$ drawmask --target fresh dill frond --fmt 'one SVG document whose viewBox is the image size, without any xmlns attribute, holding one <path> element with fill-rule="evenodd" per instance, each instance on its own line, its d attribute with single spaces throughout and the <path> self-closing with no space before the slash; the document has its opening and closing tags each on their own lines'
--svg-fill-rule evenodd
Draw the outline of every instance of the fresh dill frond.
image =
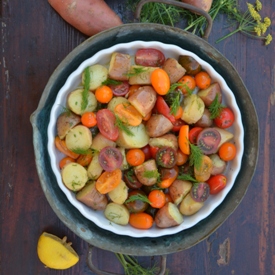
<svg viewBox="0 0 275 275">
<path fill-rule="evenodd" d="M 115 80 L 108 78 L 108 79 L 102 82 L 101 84 L 104 85 L 108 85 L 106 86 L 111 85 L 119 85 L 123 83 L 120 81 Z"/>
<path fill-rule="evenodd" d="M 71 111 L 69 108 L 61 105 L 62 111 L 61 109 L 61 114 L 67 114 L 65 115 L 70 116 L 72 112 Z"/>
<path fill-rule="evenodd" d="M 151 204 L 151 203 L 147 196 L 145 195 L 140 194 L 136 194 L 136 195 L 129 196 L 129 198 L 124 202 L 127 203 L 133 202 L 138 200 L 144 202 Z"/>
<path fill-rule="evenodd" d="M 92 153 L 90 149 L 85 150 L 81 148 L 76 148 L 71 151 L 77 154 L 83 155 L 87 155 Z"/>
<path fill-rule="evenodd" d="M 222 110 L 224 107 L 219 101 L 218 95 L 216 95 L 212 103 L 210 104 L 209 109 L 211 115 L 210 116 L 211 119 L 213 119 L 217 118 L 220 114 Z"/>
<path fill-rule="evenodd" d="M 160 173 L 156 170 L 147 170 L 143 172 L 143 176 L 146 178 L 150 179 L 151 178 L 157 178 L 157 182 L 158 181 L 160 180 Z"/>
<path fill-rule="evenodd" d="M 85 110 L 87 108 L 88 104 L 89 89 L 90 85 L 90 71 L 88 66 L 84 71 L 84 88 L 82 92 L 82 99 L 81 106 L 81 110 Z"/>
<path fill-rule="evenodd" d="M 203 154 L 200 148 L 197 146 L 191 143 L 189 143 L 190 145 L 190 151 L 191 151 L 189 159 L 189 164 L 197 169 L 199 169 L 201 167 L 203 159 Z"/>
<path fill-rule="evenodd" d="M 132 67 L 130 72 L 128 74 L 127 72 L 127 77 L 131 77 L 136 76 L 149 70 L 147 69 L 149 68 L 147 68 L 140 66 L 135 66 L 137 67 Z"/>
<path fill-rule="evenodd" d="M 172 103 L 170 107 L 170 112 L 171 114 L 176 115 L 177 112 L 180 106 L 180 95 L 178 92 L 175 97 L 172 98 Z"/>
<path fill-rule="evenodd" d="M 199 182 L 189 174 L 182 174 L 178 176 L 177 179 L 181 180 L 195 182 Z"/>
<path fill-rule="evenodd" d="M 116 116 L 115 126 L 117 126 L 120 130 L 124 132 L 129 136 L 134 136 L 133 132 L 129 129 L 129 127 L 119 118 L 120 117 L 116 115 L 115 118 Z"/>
</svg>

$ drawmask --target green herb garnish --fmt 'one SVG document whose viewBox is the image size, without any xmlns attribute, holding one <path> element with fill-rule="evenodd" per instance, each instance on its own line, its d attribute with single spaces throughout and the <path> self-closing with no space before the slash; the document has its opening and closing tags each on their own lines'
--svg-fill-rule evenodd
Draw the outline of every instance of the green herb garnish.
<svg viewBox="0 0 275 275">
<path fill-rule="evenodd" d="M 88 104 L 89 89 L 90 85 L 90 74 L 89 67 L 87 67 L 84 71 L 84 88 L 82 92 L 82 99 L 81 106 L 81 110 L 85 110 L 87 108 Z"/>
<path fill-rule="evenodd" d="M 189 159 L 189 163 L 192 167 L 194 165 L 195 168 L 198 169 L 201 167 L 203 158 L 203 154 L 200 148 L 197 146 L 191 143 L 189 143 L 190 145 L 190 151 L 191 151 Z"/>
<path fill-rule="evenodd" d="M 123 82 L 115 80 L 111 79 L 108 78 L 108 79 L 102 82 L 102 85 L 119 85 Z"/>
<path fill-rule="evenodd" d="M 124 122 L 116 115 L 115 127 L 116 125 L 120 130 L 124 132 L 129 136 L 134 136 L 133 132 L 132 132 L 126 124 L 124 124 Z"/>
<path fill-rule="evenodd" d="M 180 106 L 180 95 L 178 92 L 175 97 L 172 98 L 172 103 L 170 107 L 170 112 L 171 114 L 176 115 L 177 112 Z"/>
<path fill-rule="evenodd" d="M 144 177 L 149 179 L 152 178 L 157 178 L 157 181 L 160 181 L 160 173 L 156 170 L 146 170 L 148 171 L 144 171 L 143 174 Z"/>
<path fill-rule="evenodd" d="M 125 202 L 126 203 L 135 202 L 133 201 L 139 200 L 143 202 L 145 202 L 151 204 L 150 200 L 148 199 L 146 195 L 138 194 L 134 195 L 133 195 L 128 198 Z"/>
<path fill-rule="evenodd" d="M 76 148 L 71 151 L 77 154 L 84 155 L 86 155 L 91 154 L 91 150 L 89 149 L 86 150 L 81 148 Z"/>
<path fill-rule="evenodd" d="M 143 67 L 139 66 L 141 67 L 132 67 L 130 72 L 128 74 L 127 72 L 127 77 L 131 77 L 136 76 L 147 71 L 149 69 L 144 67 Z"/>
<path fill-rule="evenodd" d="M 216 95 L 212 103 L 210 104 L 209 109 L 211 115 L 210 116 L 211 119 L 213 119 L 217 118 L 220 114 L 222 110 L 224 107 L 219 101 L 218 95 Z"/>
<path fill-rule="evenodd" d="M 182 180 L 194 182 L 199 182 L 189 174 L 182 174 L 178 176 L 177 179 Z"/>
</svg>

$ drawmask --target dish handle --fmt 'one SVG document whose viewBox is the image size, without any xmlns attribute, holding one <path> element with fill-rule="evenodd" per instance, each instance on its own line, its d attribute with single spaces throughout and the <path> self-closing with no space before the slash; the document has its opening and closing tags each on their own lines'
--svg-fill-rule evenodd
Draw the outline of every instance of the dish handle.
<svg viewBox="0 0 275 275">
<path fill-rule="evenodd" d="M 122 275 L 120 274 L 115 273 L 111 273 L 104 271 L 103 271 L 99 269 L 93 264 L 92 257 L 93 250 L 94 246 L 90 245 L 89 246 L 87 260 L 87 264 L 91 271 L 96 274 L 99 275 Z M 166 267 L 166 255 L 160 255 L 161 259 L 160 264 L 159 274 L 158 272 L 156 275 L 165 275 Z"/>
<path fill-rule="evenodd" d="M 205 17 L 207 21 L 207 25 L 203 36 L 202 37 L 203 39 L 208 40 L 212 27 L 213 23 L 213 21 L 210 15 L 205 11 L 204 10 L 189 4 L 177 1 L 171 0 L 141 0 L 137 5 L 135 13 L 135 19 L 138 21 L 140 21 L 140 16 L 143 5 L 150 2 L 157 2 L 165 4 L 168 4 L 180 7 L 186 9 L 190 10 L 192 12 L 200 15 Z"/>
</svg>

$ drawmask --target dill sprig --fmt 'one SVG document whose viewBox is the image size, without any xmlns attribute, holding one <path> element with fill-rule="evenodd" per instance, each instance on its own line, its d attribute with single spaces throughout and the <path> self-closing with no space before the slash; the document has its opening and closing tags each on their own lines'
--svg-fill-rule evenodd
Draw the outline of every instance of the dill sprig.
<svg viewBox="0 0 275 275">
<path fill-rule="evenodd" d="M 116 126 L 122 131 L 126 133 L 129 136 L 134 136 L 133 132 L 129 129 L 129 127 L 125 124 L 124 123 L 119 117 L 120 116 L 115 115 L 116 118 L 115 125 Z"/>
<path fill-rule="evenodd" d="M 137 195 L 133 195 L 128 198 L 128 199 L 124 202 L 127 203 L 133 202 L 138 200 L 144 202 L 151 204 L 151 203 L 147 196 L 145 195 L 139 194 L 135 194 Z"/>
<path fill-rule="evenodd" d="M 126 255 L 119 253 L 115 253 L 116 256 L 120 262 L 124 269 L 125 275 L 153 275 L 159 272 L 159 267 L 158 267 L 154 265 L 153 267 L 149 268 L 145 268 L 141 266 L 133 256 Z M 167 275 L 168 273 L 169 272 L 164 273 Z"/>
<path fill-rule="evenodd" d="M 123 82 L 115 80 L 109 78 L 101 83 L 103 84 L 101 85 L 108 85 L 106 86 L 111 85 L 119 85 Z"/>
<path fill-rule="evenodd" d="M 189 159 L 189 163 L 192 167 L 194 165 L 195 168 L 198 169 L 201 167 L 203 158 L 203 154 L 200 148 L 197 146 L 191 143 L 190 142 L 190 147 L 191 151 Z"/>
<path fill-rule="evenodd" d="M 172 103 L 170 107 L 170 113 L 174 115 L 176 115 L 177 112 L 180 106 L 180 93 L 177 93 L 175 97 L 172 98 Z"/>
<path fill-rule="evenodd" d="M 189 174 L 182 174 L 178 176 L 177 179 L 182 180 L 194 182 L 199 182 Z"/>
<path fill-rule="evenodd" d="M 231 15 L 230 19 L 237 24 L 237 28 L 233 31 L 217 40 L 216 43 L 218 43 L 223 40 L 238 32 L 245 34 L 250 37 L 258 39 L 264 40 L 266 45 L 270 44 L 272 40 L 271 34 L 265 35 L 267 31 L 271 24 L 271 21 L 269 17 L 265 17 L 263 20 L 259 12 L 262 8 L 262 4 L 260 0 L 256 0 L 255 4 L 247 3 L 247 10 L 242 14 L 239 9 L 236 8 L 236 12 Z"/>
<path fill-rule="evenodd" d="M 131 77 L 136 76 L 147 71 L 149 69 L 141 66 L 135 66 L 137 67 L 132 67 L 130 72 L 128 74 L 127 72 L 127 77 Z"/>
<path fill-rule="evenodd" d="M 210 104 L 209 109 L 211 115 L 210 116 L 211 119 L 213 119 L 217 118 L 220 114 L 222 110 L 225 106 L 220 103 L 219 100 L 218 95 L 216 95 L 212 103 Z"/>
<path fill-rule="evenodd" d="M 85 149 L 80 148 L 76 148 L 71 151 L 77 154 L 83 155 L 87 155 L 92 153 L 90 149 L 85 150 Z"/>
<path fill-rule="evenodd" d="M 81 106 L 81 110 L 85 110 L 87 108 L 88 104 L 88 99 L 90 83 L 90 74 L 89 67 L 87 67 L 84 71 L 84 88 L 82 92 L 82 99 Z"/>
<path fill-rule="evenodd" d="M 157 178 L 157 181 L 160 181 L 160 173 L 156 170 L 147 170 L 143 172 L 143 176 L 146 178 Z"/>
</svg>

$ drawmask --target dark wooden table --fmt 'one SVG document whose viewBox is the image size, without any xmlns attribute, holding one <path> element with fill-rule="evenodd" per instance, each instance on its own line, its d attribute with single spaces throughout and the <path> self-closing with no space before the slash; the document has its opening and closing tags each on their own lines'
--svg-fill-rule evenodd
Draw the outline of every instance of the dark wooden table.
<svg viewBox="0 0 275 275">
<path fill-rule="evenodd" d="M 30 116 L 36 109 L 45 85 L 56 67 L 68 53 L 87 38 L 60 18 L 58 14 L 51 8 L 47 1 L 34 1 L 2 0 L 0 6 L 1 28 L 1 73 L 0 90 L 1 94 L 0 109 L 0 157 L 0 275 L 65 274 L 93 274 L 85 264 L 89 245 L 73 233 L 60 221 L 49 205 L 41 188 L 35 165 Z M 275 42 L 265 47 L 260 41 L 238 34 L 216 45 L 215 40 L 227 32 L 224 27 L 227 23 L 225 18 L 220 17 L 215 23 L 209 40 L 234 66 L 239 73 L 252 97 L 258 114 L 260 131 L 260 144 L 259 159 L 255 174 L 244 199 L 236 210 L 210 237 L 190 249 L 167 255 L 167 267 L 173 274 L 196 275 L 209 274 L 268 275 L 275 274 L 275 142 Z M 80 262 L 74 267 L 65 271 L 46 270 L 37 257 L 36 247 L 38 238 L 43 231 L 47 231 L 60 237 L 67 236 L 80 256 Z M 113 253 L 96 249 L 93 262 L 101 269 L 123 274 L 122 268 Z M 273 19 L 273 31 L 275 26 L 275 2 L 264 0 L 262 14 Z M 130 22 L 123 15 L 128 12 L 124 1 L 105 1 L 118 12 L 125 22 Z M 158 257 L 138 259 L 147 266 L 154 262 Z"/>
</svg>

